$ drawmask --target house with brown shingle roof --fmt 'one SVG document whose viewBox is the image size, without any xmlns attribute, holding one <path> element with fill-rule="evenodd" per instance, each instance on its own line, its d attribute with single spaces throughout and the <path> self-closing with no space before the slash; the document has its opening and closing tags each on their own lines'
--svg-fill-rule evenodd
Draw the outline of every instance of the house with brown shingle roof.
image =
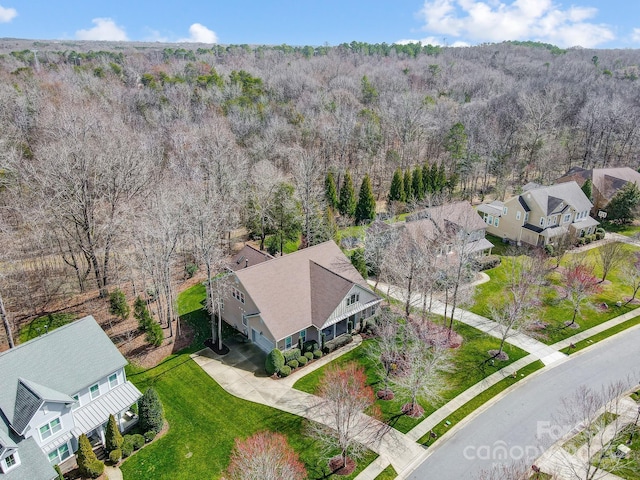
<svg viewBox="0 0 640 480">
<path fill-rule="evenodd" d="M 592 183 L 592 199 L 593 207 L 591 213 L 595 216 L 601 209 L 606 211 L 606 207 L 613 197 L 628 183 L 634 183 L 640 188 L 640 173 L 628 167 L 624 167 L 593 169 L 586 169 L 579 167 L 573 167 L 563 176 L 558 179 L 556 183 L 575 181 L 581 188 L 588 178 Z"/>
<path fill-rule="evenodd" d="M 381 300 L 369 287 L 365 280 L 333 241 L 329 241 L 274 259 L 237 270 L 231 274 L 230 291 L 224 301 L 222 316 L 224 321 L 245 335 L 265 352 L 269 352 L 276 347 L 283 351 L 297 346 L 299 338 L 303 341 L 312 340 L 319 341 L 323 333 L 326 341 L 347 332 L 349 323 L 355 327 L 364 319 L 374 314 Z"/>
<path fill-rule="evenodd" d="M 238 270 L 259 264 L 274 258 L 273 256 L 266 252 L 261 251 L 253 246 L 247 244 L 235 255 L 228 265 L 229 270 L 234 271 Z"/>
</svg>

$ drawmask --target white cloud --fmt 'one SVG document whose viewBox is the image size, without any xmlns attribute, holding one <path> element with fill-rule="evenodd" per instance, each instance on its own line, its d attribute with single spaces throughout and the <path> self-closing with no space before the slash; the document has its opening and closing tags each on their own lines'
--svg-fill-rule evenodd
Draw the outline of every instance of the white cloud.
<svg viewBox="0 0 640 480">
<path fill-rule="evenodd" d="M 199 23 L 193 23 L 189 28 L 190 37 L 177 40 L 178 42 L 199 43 L 217 43 L 218 39 L 216 33 L 203 25 Z"/>
<path fill-rule="evenodd" d="M 632 34 L 631 40 L 634 42 L 640 43 L 640 28 L 634 28 Z"/>
<path fill-rule="evenodd" d="M 402 45 L 411 43 L 415 43 L 419 42 L 423 45 L 443 46 L 462 47 L 466 47 L 471 45 L 468 42 L 460 40 L 456 41 L 451 44 L 449 44 L 446 37 L 442 37 L 441 39 L 431 36 L 420 39 L 405 39 L 399 40 L 393 43 Z"/>
<path fill-rule="evenodd" d="M 96 18 L 91 21 L 95 26 L 89 29 L 83 29 L 76 31 L 76 38 L 80 40 L 91 40 L 114 41 L 125 41 L 129 39 L 123 27 L 118 26 L 111 18 Z"/>
<path fill-rule="evenodd" d="M 597 9 L 589 7 L 571 6 L 564 9 L 549 0 L 486 0 L 486 2 L 477 0 L 426 0 L 419 15 L 425 22 L 423 30 L 433 35 L 444 35 L 456 43 L 460 41 L 477 43 L 510 40 L 533 40 L 553 43 L 565 47 L 576 46 L 593 47 L 616 38 L 610 26 L 590 22 L 597 14 Z"/>
<path fill-rule="evenodd" d="M 18 14 L 15 8 L 8 8 L 2 7 L 0 4 L 0 23 L 8 23 L 12 21 Z"/>
<path fill-rule="evenodd" d="M 159 42 L 163 43 L 170 42 L 170 38 L 164 35 L 159 31 L 152 29 L 148 27 L 145 27 L 146 34 L 143 40 L 147 42 Z"/>
</svg>

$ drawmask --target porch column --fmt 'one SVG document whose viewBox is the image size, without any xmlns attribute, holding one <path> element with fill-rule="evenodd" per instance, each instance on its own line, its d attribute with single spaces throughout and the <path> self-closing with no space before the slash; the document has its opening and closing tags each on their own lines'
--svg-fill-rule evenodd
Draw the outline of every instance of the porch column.
<svg viewBox="0 0 640 480">
<path fill-rule="evenodd" d="M 103 426 L 101 424 L 98 428 L 98 430 L 102 444 L 104 445 L 106 444 L 105 431 Z"/>
<path fill-rule="evenodd" d="M 333 328 L 333 338 L 336 338 L 336 333 L 337 331 L 336 326 L 337 328 L 337 323 L 334 323 Z"/>
</svg>

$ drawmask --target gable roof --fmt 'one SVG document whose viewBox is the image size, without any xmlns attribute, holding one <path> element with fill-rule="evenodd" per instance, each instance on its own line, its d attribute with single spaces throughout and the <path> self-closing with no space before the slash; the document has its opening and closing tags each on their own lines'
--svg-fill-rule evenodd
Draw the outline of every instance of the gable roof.
<svg viewBox="0 0 640 480">
<path fill-rule="evenodd" d="M 591 209 L 592 205 L 584 193 L 575 181 L 572 181 L 544 187 L 535 188 L 527 191 L 520 196 L 530 207 L 532 203 L 536 203 L 545 216 L 554 213 L 559 213 L 565 209 L 567 205 L 573 206 L 578 211 L 587 211 Z"/>
<path fill-rule="evenodd" d="M 247 244 L 238 252 L 230 262 L 228 266 L 233 271 L 235 271 L 262 263 L 275 258 L 267 252 L 263 252 L 250 245 Z"/>
<path fill-rule="evenodd" d="M 433 239 L 437 238 L 443 234 L 456 233 L 461 229 L 468 233 L 479 230 L 485 230 L 487 225 L 474 208 L 467 201 L 461 201 L 434 207 L 431 207 L 415 214 L 418 219 L 411 221 L 407 221 L 406 226 L 413 234 L 418 234 Z"/>
<path fill-rule="evenodd" d="M 0 354 L 0 370 L 3 376 L 3 387 L 0 391 L 0 409 L 10 422 L 18 421 L 22 424 L 24 416 L 30 405 L 35 399 L 66 402 L 74 394 L 126 365 L 127 361 L 121 354 L 92 316 L 88 316 L 52 331 Z M 76 364 L 80 368 L 70 368 Z"/>
<path fill-rule="evenodd" d="M 603 197 L 609 200 L 628 182 L 636 183 L 640 188 L 640 173 L 629 167 L 621 167 L 594 169 L 589 170 L 578 167 L 574 167 L 556 181 L 559 183 L 563 182 L 576 181 L 581 187 L 587 179 L 591 179 L 593 185 Z"/>
<path fill-rule="evenodd" d="M 261 317 L 277 341 L 312 325 L 322 324 L 343 298 L 341 292 L 345 295 L 355 283 L 371 292 L 366 282 L 339 248 L 332 240 L 254 266 L 238 270 L 235 274 L 258 309 Z"/>
</svg>

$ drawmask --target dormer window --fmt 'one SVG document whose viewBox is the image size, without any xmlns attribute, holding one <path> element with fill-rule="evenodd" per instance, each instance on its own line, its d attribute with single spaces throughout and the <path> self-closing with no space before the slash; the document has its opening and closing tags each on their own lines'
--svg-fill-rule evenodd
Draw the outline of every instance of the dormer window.
<svg viewBox="0 0 640 480">
<path fill-rule="evenodd" d="M 20 460 L 17 452 L 14 451 L 14 453 L 10 454 L 3 458 L 0 462 L 0 470 L 4 473 L 8 472 L 19 465 L 20 465 Z"/>
<path fill-rule="evenodd" d="M 75 402 L 72 405 L 72 410 L 75 410 L 81 406 L 79 393 L 77 394 L 72 397 L 73 398 Z"/>
</svg>

